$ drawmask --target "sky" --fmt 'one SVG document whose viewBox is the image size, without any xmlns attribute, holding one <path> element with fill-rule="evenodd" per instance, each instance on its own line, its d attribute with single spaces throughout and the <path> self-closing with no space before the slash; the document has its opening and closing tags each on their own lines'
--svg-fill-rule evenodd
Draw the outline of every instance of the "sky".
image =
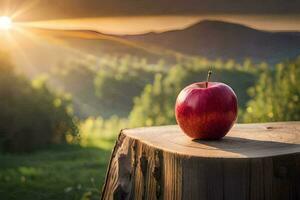
<svg viewBox="0 0 300 200">
<path fill-rule="evenodd" d="M 226 21 L 243 24 L 253 28 L 271 31 L 300 31 L 300 0 L 0 0 L 0 15 L 6 15 L 11 16 L 15 22 L 25 23 L 27 25 L 33 25 L 38 27 L 68 29 L 91 29 L 110 34 L 137 34 L 149 32 L 160 32 L 184 28 L 205 19 L 209 19 Z"/>
<path fill-rule="evenodd" d="M 154 15 L 208 15 L 215 14 L 219 15 L 226 14 L 243 14 L 286 15 L 300 14 L 300 0 L 0 0 L 0 15 L 15 15 L 16 20 L 22 21 L 25 20 L 34 21 L 55 19 L 74 18 L 98 17 L 105 16 L 119 16 Z"/>
</svg>

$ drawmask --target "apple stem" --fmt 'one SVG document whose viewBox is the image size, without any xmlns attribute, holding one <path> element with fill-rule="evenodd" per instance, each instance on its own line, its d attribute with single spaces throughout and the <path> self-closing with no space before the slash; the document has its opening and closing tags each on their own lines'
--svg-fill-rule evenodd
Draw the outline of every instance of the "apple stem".
<svg viewBox="0 0 300 200">
<path fill-rule="evenodd" d="M 212 71 L 210 69 L 208 72 L 206 84 L 206 89 L 208 87 L 208 83 L 210 79 L 210 77 L 212 73 Z"/>
</svg>

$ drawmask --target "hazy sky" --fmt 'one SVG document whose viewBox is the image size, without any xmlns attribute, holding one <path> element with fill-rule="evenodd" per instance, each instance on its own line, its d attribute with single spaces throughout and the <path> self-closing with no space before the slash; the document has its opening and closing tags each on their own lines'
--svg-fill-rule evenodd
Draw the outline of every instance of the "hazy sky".
<svg viewBox="0 0 300 200">
<path fill-rule="evenodd" d="M 72 29 L 95 30 L 105 33 L 112 34 L 139 34 L 149 32 L 160 32 L 177 29 L 183 29 L 202 20 L 218 20 L 242 24 L 257 29 L 272 31 L 300 31 L 300 15 L 293 15 L 295 16 L 287 15 L 283 16 L 273 15 L 200 15 L 196 15 L 194 16 L 137 16 L 115 17 L 82 18 L 76 19 L 54 20 L 47 20 L 45 21 L 25 23 L 26 25 L 38 27 L 57 29 Z"/>
<path fill-rule="evenodd" d="M 97 30 L 105 33 L 122 34 L 135 34 L 153 31 L 157 32 L 176 29 L 181 29 L 204 19 L 210 19 L 227 21 L 244 24 L 254 28 L 275 31 L 300 31 L 300 0 L 0 0 L 0 15 L 6 15 L 13 16 L 13 21 L 31 23 L 37 21 L 43 21 L 33 25 L 64 29 L 68 28 L 79 29 L 81 28 Z"/>
<path fill-rule="evenodd" d="M 17 20 L 42 20 L 68 18 L 96 17 L 101 16 L 152 15 L 170 15 L 168 14 L 193 15 L 222 14 L 280 14 L 287 15 L 300 13 L 300 0 L 0 0 L 0 15 L 14 15 Z"/>
</svg>

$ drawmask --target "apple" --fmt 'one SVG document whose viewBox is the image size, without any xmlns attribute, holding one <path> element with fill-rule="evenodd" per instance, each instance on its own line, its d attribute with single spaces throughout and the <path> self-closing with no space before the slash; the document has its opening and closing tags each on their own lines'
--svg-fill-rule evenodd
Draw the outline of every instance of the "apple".
<svg viewBox="0 0 300 200">
<path fill-rule="evenodd" d="M 179 94 L 176 101 L 175 110 L 176 121 L 185 134 L 194 139 L 204 139 L 209 140 L 220 139 L 226 135 L 233 125 L 237 118 L 238 107 L 237 106 L 237 97 L 231 87 L 223 83 L 217 82 L 208 82 L 212 71 L 209 71 L 207 81 L 194 83 L 184 88 Z"/>
</svg>

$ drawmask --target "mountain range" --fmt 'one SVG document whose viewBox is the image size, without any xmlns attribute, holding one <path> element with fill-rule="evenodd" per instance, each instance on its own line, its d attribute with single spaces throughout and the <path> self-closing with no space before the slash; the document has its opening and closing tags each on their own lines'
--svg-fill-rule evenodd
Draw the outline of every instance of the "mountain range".
<svg viewBox="0 0 300 200">
<path fill-rule="evenodd" d="M 288 58 L 292 58 L 300 54 L 300 32 L 270 32 L 254 29 L 243 25 L 220 21 L 205 20 L 195 24 L 183 30 L 176 30 L 160 33 L 150 33 L 139 35 L 131 35 L 123 36 L 123 38 L 136 42 L 154 45 L 189 55 L 202 56 L 211 59 L 215 59 L 219 58 L 226 59 L 234 59 L 238 61 L 241 61 L 246 58 L 250 58 L 256 61 L 266 61 L 270 63 L 274 63 Z"/>
<path fill-rule="evenodd" d="M 243 25 L 220 21 L 204 20 L 182 30 L 176 30 L 158 33 L 151 33 L 136 35 L 108 35 L 92 30 L 60 30 L 32 28 L 26 30 L 37 37 L 27 38 L 19 33 L 15 38 L 19 40 L 18 45 L 15 49 L 11 49 L 13 60 L 19 65 L 30 73 L 36 74 L 46 71 L 60 62 L 68 60 L 82 60 L 88 55 L 97 58 L 101 58 L 105 54 L 121 55 L 128 54 L 147 59 L 151 63 L 163 59 L 168 63 L 173 63 L 179 58 L 186 58 L 194 56 L 212 59 L 222 59 L 224 60 L 233 59 L 238 62 L 243 62 L 243 60 L 249 58 L 255 62 L 260 62 L 264 61 L 273 64 L 286 59 L 294 58 L 300 54 L 300 32 L 270 32 L 254 29 Z M 1 47 L 8 47 L 8 44 L 3 43 Z M 22 55 L 17 53 L 23 51 Z"/>
</svg>

